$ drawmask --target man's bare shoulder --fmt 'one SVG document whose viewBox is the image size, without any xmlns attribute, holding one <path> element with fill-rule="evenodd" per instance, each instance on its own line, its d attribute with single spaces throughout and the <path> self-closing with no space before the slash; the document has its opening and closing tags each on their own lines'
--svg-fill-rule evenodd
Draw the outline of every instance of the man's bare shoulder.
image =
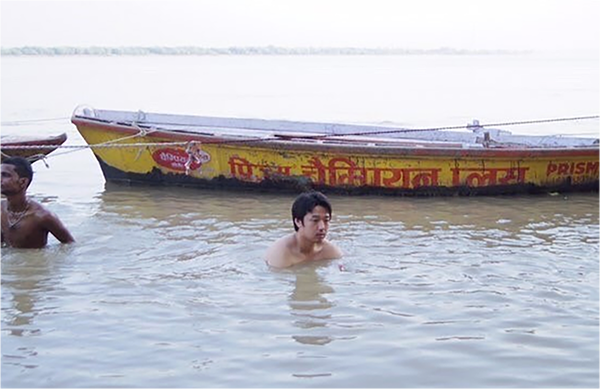
<svg viewBox="0 0 600 389">
<path fill-rule="evenodd" d="M 343 252 L 338 246 L 333 243 L 329 241 L 325 241 L 324 244 L 323 250 L 323 254 L 326 259 L 338 259 L 342 257 L 343 256 Z"/>
<path fill-rule="evenodd" d="M 294 246 L 295 242 L 294 234 L 290 234 L 280 238 L 271 245 L 267 250 L 265 256 L 265 260 L 268 265 L 279 268 L 286 267 L 291 265 L 290 260 L 290 254 Z"/>
<path fill-rule="evenodd" d="M 30 210 L 33 215 L 40 220 L 52 220 L 58 218 L 56 214 L 43 205 L 38 202 L 34 200 L 29 200 L 29 204 Z"/>
<path fill-rule="evenodd" d="M 54 235 L 58 239 L 62 242 L 65 243 L 73 242 L 74 240 L 72 236 L 60 219 L 57 214 L 52 211 L 41 204 L 36 202 L 35 208 L 33 208 L 34 219 L 38 222 L 40 227 L 46 229 Z"/>
</svg>

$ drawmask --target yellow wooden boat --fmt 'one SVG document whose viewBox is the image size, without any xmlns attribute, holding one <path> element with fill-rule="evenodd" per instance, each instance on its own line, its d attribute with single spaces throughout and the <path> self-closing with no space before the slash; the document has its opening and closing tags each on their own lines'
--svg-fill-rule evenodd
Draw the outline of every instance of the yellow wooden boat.
<svg viewBox="0 0 600 389">
<path fill-rule="evenodd" d="M 322 190 L 328 193 L 422 195 L 453 195 L 534 193 L 554 191 L 599 191 L 599 154 L 598 139 L 554 136 L 519 136 L 503 130 L 485 128 L 476 122 L 460 131 L 435 130 L 415 131 L 391 127 L 252 119 L 226 118 L 105 110 L 78 106 L 71 119 L 96 156 L 107 181 L 218 188 L 300 191 L 310 189 Z"/>
</svg>

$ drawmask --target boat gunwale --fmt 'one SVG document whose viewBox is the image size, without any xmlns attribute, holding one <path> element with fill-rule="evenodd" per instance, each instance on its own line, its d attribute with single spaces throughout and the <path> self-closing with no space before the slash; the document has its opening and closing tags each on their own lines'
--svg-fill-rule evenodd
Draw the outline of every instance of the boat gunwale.
<svg viewBox="0 0 600 389">
<path fill-rule="evenodd" d="M 6 134 L 2 135 L 1 140 L 2 146 L 9 146 L 13 147 L 18 146 L 34 146 L 41 145 L 45 146 L 50 145 L 62 145 L 68 138 L 67 134 L 64 132 L 59 134 L 42 137 L 22 135 L 10 135 Z"/>
<path fill-rule="evenodd" d="M 49 155 L 64 144 L 68 138 L 67 133 L 64 132 L 59 134 L 46 136 L 42 137 L 25 135 L 2 135 L 0 138 L 0 149 L 2 153 L 1 160 L 11 157 L 20 157 L 28 159 L 32 163 Z"/>
<path fill-rule="evenodd" d="M 320 139 L 316 141 L 309 138 L 293 140 L 281 137 L 259 138 L 228 137 L 206 133 L 186 132 L 143 126 L 134 127 L 132 123 L 111 122 L 101 119 L 77 115 L 73 115 L 71 121 L 77 128 L 81 125 L 106 131 L 123 133 L 124 137 L 139 134 L 146 137 L 168 139 L 174 141 L 195 141 L 220 147 L 235 148 L 245 147 L 297 151 L 302 151 L 342 153 L 357 153 L 376 156 L 381 155 L 392 155 L 405 157 L 476 158 L 500 158 L 519 159 L 543 157 L 547 158 L 558 157 L 575 157 L 599 155 L 599 145 L 564 147 L 514 147 L 498 148 L 494 147 L 470 148 L 417 146 L 380 144 L 336 141 L 336 144 L 329 139 Z M 152 130 L 144 134 L 143 130 Z"/>
</svg>

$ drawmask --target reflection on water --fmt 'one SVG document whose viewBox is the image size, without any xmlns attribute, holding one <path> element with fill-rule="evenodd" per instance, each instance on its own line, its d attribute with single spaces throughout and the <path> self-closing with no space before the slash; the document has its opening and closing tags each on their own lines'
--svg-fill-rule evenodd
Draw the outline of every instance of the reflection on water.
<svg viewBox="0 0 600 389">
<path fill-rule="evenodd" d="M 14 347 L 15 343 L 20 344 L 19 338 L 27 339 L 33 337 L 42 337 L 53 330 L 38 322 L 39 317 L 50 313 L 56 309 L 53 300 L 49 295 L 56 293 L 58 287 L 57 272 L 60 272 L 60 264 L 69 251 L 68 247 L 51 246 L 42 250 L 26 250 L 10 248 L 2 248 L 2 338 L 3 353 L 2 355 L 3 371 L 7 370 L 6 366 L 14 366 L 26 369 L 34 369 L 38 367 L 38 348 L 35 342 L 31 343 L 26 341 L 19 347 Z"/>
<path fill-rule="evenodd" d="M 56 261 L 60 259 L 60 253 L 63 249 L 55 247 L 51 247 L 45 250 L 25 250 L 10 248 L 3 249 L 2 256 L 2 285 L 10 291 L 3 299 L 10 296 L 12 300 L 11 309 L 3 310 L 3 330 L 8 330 L 14 336 L 31 335 L 39 332 L 34 320 L 37 315 L 46 308 L 37 304 L 40 300 L 44 300 L 47 294 L 55 289 L 56 281 L 53 274 L 57 265 Z"/>
<path fill-rule="evenodd" d="M 598 382 L 598 195 L 473 198 L 404 198 L 331 196 L 334 214 L 329 236 L 347 253 L 343 259 L 303 265 L 279 271 L 267 268 L 262 257 L 269 244 L 292 229 L 290 210 L 294 195 L 235 193 L 167 188 L 108 186 L 88 203 L 93 205 L 77 226 L 77 243 L 67 248 L 58 244 L 40 251 L 2 250 L 2 386 L 197 387 L 199 381 L 211 386 L 309 386 L 446 386 L 595 386 Z M 74 220 L 67 207 L 62 207 L 61 218 Z"/>
<path fill-rule="evenodd" d="M 328 336 L 317 335 L 318 328 L 326 327 L 328 321 L 331 317 L 330 309 L 334 305 L 327 299 L 327 295 L 334 292 L 333 288 L 326 284 L 323 278 L 317 272 L 317 265 L 313 264 L 308 264 L 299 268 L 294 271 L 296 279 L 294 288 L 289 298 L 291 313 L 295 317 L 294 325 L 303 330 L 301 335 L 294 335 L 293 338 L 300 343 L 316 345 L 324 345 L 330 343 L 333 339 Z"/>
</svg>

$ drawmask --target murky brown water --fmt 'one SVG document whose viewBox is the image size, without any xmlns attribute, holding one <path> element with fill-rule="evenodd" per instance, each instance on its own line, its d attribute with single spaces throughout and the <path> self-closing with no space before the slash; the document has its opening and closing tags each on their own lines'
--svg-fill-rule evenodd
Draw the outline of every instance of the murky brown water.
<svg viewBox="0 0 600 389">
<path fill-rule="evenodd" d="M 598 195 L 426 199 L 361 197 L 332 197 L 335 215 L 330 237 L 346 251 L 346 258 L 280 271 L 268 270 L 261 258 L 268 244 L 291 229 L 289 209 L 293 197 L 262 194 L 240 194 L 191 190 L 109 186 L 92 200 L 93 208 L 85 217 L 71 213 L 73 206 L 53 204 L 75 230 L 78 243 L 70 247 L 53 246 L 45 250 L 2 250 L 2 381 L 5 386 L 184 387 L 211 386 L 343 386 L 475 386 L 594 386 L 598 381 Z"/>
<path fill-rule="evenodd" d="M 268 270 L 261 257 L 270 242 L 292 230 L 289 209 L 294 196 L 287 195 L 105 185 L 90 152 L 84 151 L 49 158 L 50 169 L 38 164 L 30 195 L 56 212 L 72 230 L 78 242 L 67 248 L 54 242 L 45 250 L 0 249 L 0 388 L 52 388 L 296 387 L 392 388 L 426 386 L 438 388 L 488 387 L 535 388 L 562 387 L 596 388 L 600 382 L 600 210 L 599 194 L 551 194 L 536 196 L 457 198 L 333 197 L 334 215 L 330 237 L 346 252 L 344 259 L 279 271 Z M 74 97 L 86 94 L 69 75 L 68 64 L 91 63 L 78 58 L 45 71 L 57 76 L 39 86 L 29 85 L 33 101 L 48 99 L 50 108 L 27 108 L 25 94 L 11 100 L 3 87 L 0 100 L 11 118 L 42 112 L 46 117 L 68 116 Z M 54 59 L 40 59 L 38 65 L 9 66 L 0 60 L 6 82 L 8 69 L 22 80 L 40 64 L 56 64 Z M 67 121 L 51 126 L 33 127 L 26 130 L 68 131 L 71 145 L 82 142 Z M 242 108 L 246 95 L 226 91 L 231 103 Z M 108 84 L 89 101 L 108 99 L 112 91 Z M 314 96 L 298 85 L 294 99 L 312 100 Z M 133 87 L 117 99 L 142 98 Z M 210 87 L 202 95 L 226 99 Z M 324 66 L 317 57 L 309 71 Z M 125 61 L 133 69 L 139 58 Z M 60 93 L 60 80 L 70 86 Z M 229 61 L 229 70 L 242 66 Z M 545 96 L 547 86 L 536 91 Z M 570 97 L 568 88 L 559 92 Z M 268 94 L 277 89 L 272 82 Z"/>
</svg>

